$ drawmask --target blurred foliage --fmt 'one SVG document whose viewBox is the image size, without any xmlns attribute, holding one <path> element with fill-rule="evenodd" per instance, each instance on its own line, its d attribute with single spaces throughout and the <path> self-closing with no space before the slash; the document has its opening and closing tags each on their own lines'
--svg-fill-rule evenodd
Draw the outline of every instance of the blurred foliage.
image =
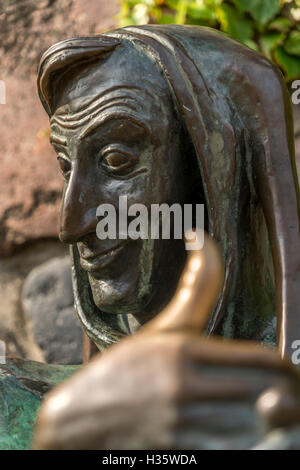
<svg viewBox="0 0 300 470">
<path fill-rule="evenodd" d="M 220 30 L 255 50 L 263 54 L 281 68 L 288 82 L 300 77 L 300 0 L 121 0 L 121 11 L 119 15 L 120 26 L 139 25 L 150 23 L 169 24 L 184 24 L 208 26 Z"/>
</svg>

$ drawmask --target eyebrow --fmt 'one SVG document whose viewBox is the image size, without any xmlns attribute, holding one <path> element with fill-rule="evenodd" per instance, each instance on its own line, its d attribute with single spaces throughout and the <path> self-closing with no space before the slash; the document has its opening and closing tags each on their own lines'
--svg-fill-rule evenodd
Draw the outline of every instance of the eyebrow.
<svg viewBox="0 0 300 470">
<path fill-rule="evenodd" d="M 104 114 L 97 115 L 90 123 L 81 130 L 78 136 L 78 140 L 81 141 L 96 129 L 103 126 L 106 122 L 114 120 L 121 119 L 132 122 L 141 128 L 145 131 L 147 135 L 151 135 L 151 129 L 149 125 L 135 113 L 129 113 L 128 108 L 122 112 L 120 110 Z M 67 148 L 68 140 L 64 137 L 55 133 L 55 131 L 52 131 L 50 137 L 50 143 L 55 145 L 56 144 L 61 145 Z M 62 124 L 55 123 L 55 126 L 64 127 Z"/>
<path fill-rule="evenodd" d="M 103 125 L 110 120 L 123 119 L 126 121 L 130 121 L 137 125 L 146 131 L 147 135 L 151 135 L 151 130 L 148 124 L 134 113 L 128 113 L 127 109 L 126 112 L 114 111 L 116 112 L 105 114 L 107 115 L 98 116 L 88 125 L 79 133 L 78 139 L 81 141 L 88 135 L 93 131 Z"/>
</svg>

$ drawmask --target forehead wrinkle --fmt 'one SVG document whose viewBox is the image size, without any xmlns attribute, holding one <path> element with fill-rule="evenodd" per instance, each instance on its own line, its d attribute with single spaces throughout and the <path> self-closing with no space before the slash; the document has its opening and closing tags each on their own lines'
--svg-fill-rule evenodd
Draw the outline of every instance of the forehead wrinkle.
<svg viewBox="0 0 300 470">
<path fill-rule="evenodd" d="M 95 119 L 91 121 L 88 125 L 83 128 L 78 137 L 79 141 L 83 139 L 95 129 L 103 125 L 107 122 L 114 119 L 125 119 L 133 122 L 144 129 L 149 136 L 152 132 L 151 127 L 147 122 L 147 120 L 138 113 L 132 111 L 126 106 L 122 106 L 122 108 L 115 108 L 113 107 L 100 115 L 97 115 Z"/>
<path fill-rule="evenodd" d="M 150 98 L 151 102 L 156 101 L 158 102 L 156 94 L 154 96 L 147 88 L 143 88 L 136 86 L 120 85 L 116 86 L 116 85 L 101 91 L 101 92 L 92 96 L 87 96 L 78 98 L 67 104 L 58 108 L 54 114 L 57 118 L 70 119 L 76 119 L 92 111 L 104 102 L 106 102 L 113 98 L 130 99 L 134 101 L 139 101 L 141 96 L 143 96 L 142 102 L 144 102 L 145 97 L 142 95 L 146 95 L 147 98 Z"/>
<path fill-rule="evenodd" d="M 76 129 L 81 127 L 88 123 L 98 115 L 107 109 L 113 106 L 119 106 L 121 107 L 125 105 L 124 101 L 119 102 L 117 97 L 110 100 L 104 102 L 93 111 L 93 113 L 87 114 L 81 119 L 75 120 L 73 116 L 70 116 L 69 120 L 61 119 L 55 116 L 53 118 L 51 121 L 51 125 L 55 123 L 66 129 Z M 126 106 L 134 111 L 137 111 L 137 107 L 126 99 Z"/>
<path fill-rule="evenodd" d="M 149 136 L 152 132 L 151 125 L 147 123 L 148 119 L 139 114 L 141 113 L 133 112 L 128 106 L 124 105 L 117 108 L 113 106 L 107 109 L 106 112 L 96 116 L 87 126 L 83 127 L 81 125 L 81 130 L 77 138 L 80 142 L 82 140 L 95 129 L 102 126 L 107 122 L 111 120 L 123 119 L 129 121 L 133 122 L 144 129 Z M 56 122 L 51 124 L 51 130 L 50 143 L 60 143 L 63 145 L 67 146 L 68 142 L 67 138 L 61 135 L 66 130 L 71 131 L 73 135 L 75 130 L 71 129 L 65 129 L 63 126 Z"/>
<path fill-rule="evenodd" d="M 67 139 L 63 136 L 56 134 L 54 134 L 56 133 L 51 131 L 50 139 L 50 143 L 53 144 L 58 144 L 60 145 L 67 146 Z"/>
<path fill-rule="evenodd" d="M 137 101 L 134 96 L 130 96 L 130 94 L 119 93 L 119 94 L 107 96 L 101 96 L 101 98 L 96 98 L 92 101 L 91 101 L 87 107 L 81 108 L 80 112 L 76 112 L 74 113 L 69 111 L 65 113 L 58 112 L 53 115 L 53 119 L 63 121 L 63 122 L 70 121 L 81 120 L 92 113 L 96 111 L 97 113 L 101 108 L 101 106 L 104 106 L 109 103 L 116 100 L 123 100 L 132 101 L 133 104 Z"/>
<path fill-rule="evenodd" d="M 153 94 L 145 87 L 121 85 L 111 87 L 92 97 L 89 97 L 84 101 L 87 106 L 83 107 L 81 98 L 77 103 L 72 102 L 57 109 L 56 113 L 52 117 L 50 121 L 51 131 L 57 129 L 58 133 L 63 135 L 64 131 L 73 131 L 78 130 L 80 140 L 107 121 L 113 119 L 121 118 L 128 119 L 143 127 L 148 134 L 150 134 L 153 120 L 151 117 L 151 108 L 156 107 L 155 113 L 161 112 L 164 115 L 168 114 L 158 94 Z M 71 108 L 79 110 L 78 112 L 70 113 Z M 76 120 L 77 117 L 81 118 Z"/>
</svg>

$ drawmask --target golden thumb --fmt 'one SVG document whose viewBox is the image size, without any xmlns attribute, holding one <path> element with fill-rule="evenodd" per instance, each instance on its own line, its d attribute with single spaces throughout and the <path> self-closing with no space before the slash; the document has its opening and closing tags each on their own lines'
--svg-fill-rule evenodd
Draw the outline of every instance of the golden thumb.
<svg viewBox="0 0 300 470">
<path fill-rule="evenodd" d="M 224 272 L 222 257 L 216 243 L 206 234 L 204 236 L 204 244 L 202 249 L 189 250 L 186 264 L 175 294 L 173 298 L 157 317 L 140 330 L 146 333 L 152 332 L 177 331 L 187 330 L 195 332 L 201 332 L 205 327 L 219 296 L 221 288 L 223 284 Z M 195 238 L 198 236 L 194 234 Z"/>
</svg>

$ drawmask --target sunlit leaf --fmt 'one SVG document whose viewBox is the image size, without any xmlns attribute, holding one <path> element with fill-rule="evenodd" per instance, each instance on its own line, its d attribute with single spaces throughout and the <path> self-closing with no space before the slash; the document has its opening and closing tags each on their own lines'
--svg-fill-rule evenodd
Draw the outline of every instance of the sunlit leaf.
<svg viewBox="0 0 300 470">
<path fill-rule="evenodd" d="M 300 56 L 300 31 L 292 31 L 286 41 L 284 45 L 284 48 L 287 53 L 291 55 L 296 55 Z"/>
<path fill-rule="evenodd" d="M 148 22 L 149 18 L 149 10 L 147 6 L 147 5 L 140 3 L 136 5 L 135 6 L 132 11 L 132 17 L 137 25 L 140 25 L 145 24 Z"/>
<path fill-rule="evenodd" d="M 204 0 L 204 2 L 207 6 L 212 7 L 214 7 L 219 5 L 225 0 Z"/>
<path fill-rule="evenodd" d="M 211 21 L 215 21 L 216 17 L 215 13 L 213 9 L 205 6 L 198 6 L 196 2 L 187 5 L 187 15 L 194 19 L 205 20 L 211 22 Z"/>
<path fill-rule="evenodd" d="M 162 15 L 159 21 L 160 24 L 173 24 L 175 23 L 175 19 L 174 16 L 165 14 L 166 15 Z"/>
<path fill-rule="evenodd" d="M 224 3 L 220 6 L 216 8 L 217 18 L 221 25 L 221 29 L 228 34 L 234 38 L 239 40 L 243 42 L 247 40 L 251 39 L 253 33 L 254 25 L 250 20 L 246 19 L 244 15 L 235 9 L 234 7 Z"/>
<path fill-rule="evenodd" d="M 272 19 L 273 19 L 280 9 L 280 0 L 231 0 L 242 12 L 246 12 L 250 13 L 253 18 L 262 26 L 268 23 Z"/>
<path fill-rule="evenodd" d="M 137 24 L 132 16 L 124 16 L 120 21 L 120 26 L 123 27 L 134 25 L 136 25 Z"/>
<path fill-rule="evenodd" d="M 268 27 L 269 30 L 273 30 L 281 32 L 287 32 L 291 28 L 292 24 L 290 20 L 286 18 L 282 17 L 278 18 L 277 18 L 270 23 Z"/>
<path fill-rule="evenodd" d="M 180 0 L 166 0 L 166 5 L 176 10 L 180 7 L 180 2 L 181 4 Z"/>
<path fill-rule="evenodd" d="M 187 1 L 185 0 L 181 0 L 177 9 L 177 13 L 175 17 L 175 20 L 176 24 L 184 24 L 186 19 L 187 7 Z"/>
<path fill-rule="evenodd" d="M 294 20 L 298 22 L 300 21 L 300 4 L 299 2 L 299 7 L 295 8 L 292 8 L 290 11 L 291 14 Z"/>
<path fill-rule="evenodd" d="M 246 39 L 248 40 L 244 40 L 243 43 L 250 48 L 258 52 L 259 50 L 258 46 L 255 41 L 254 41 L 250 39 Z"/>
<path fill-rule="evenodd" d="M 282 44 L 285 38 L 285 34 L 283 33 L 278 32 L 274 31 L 270 31 L 260 37 L 260 44 L 262 52 L 270 59 L 272 59 L 272 51 L 277 47 Z"/>
</svg>

